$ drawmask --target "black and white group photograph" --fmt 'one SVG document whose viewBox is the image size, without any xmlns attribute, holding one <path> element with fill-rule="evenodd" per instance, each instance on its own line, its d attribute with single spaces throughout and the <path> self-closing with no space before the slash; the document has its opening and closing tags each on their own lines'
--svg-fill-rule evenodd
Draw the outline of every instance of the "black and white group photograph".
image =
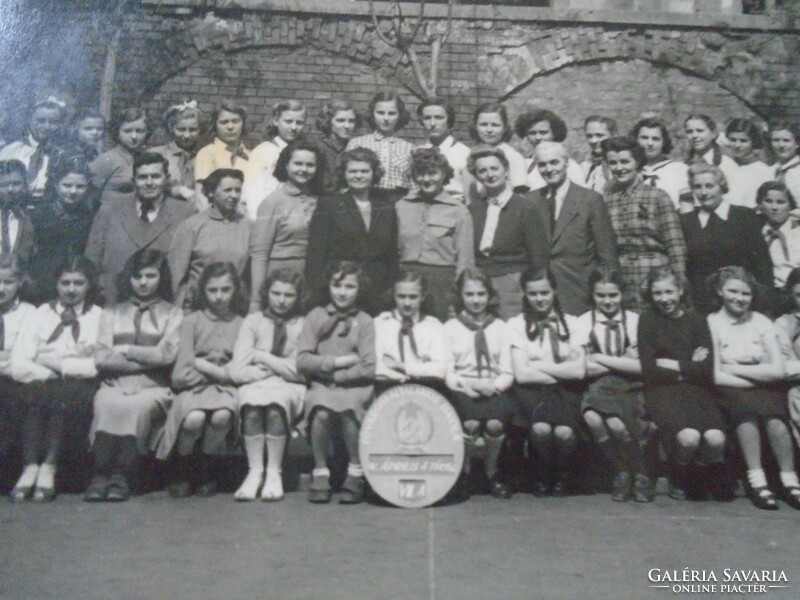
<svg viewBox="0 0 800 600">
<path fill-rule="evenodd" d="M 0 459 L 0 598 L 11 600 L 105 600 L 258 598 L 296 600 L 668 599 L 674 597 L 800 599 L 800 24 L 797 0 L 0 0 Z"/>
</svg>

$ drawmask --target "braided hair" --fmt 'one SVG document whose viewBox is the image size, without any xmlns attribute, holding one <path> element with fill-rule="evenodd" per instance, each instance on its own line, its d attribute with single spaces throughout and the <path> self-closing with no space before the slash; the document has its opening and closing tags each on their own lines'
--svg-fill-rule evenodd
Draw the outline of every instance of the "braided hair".
<svg viewBox="0 0 800 600">
<path fill-rule="evenodd" d="M 561 306 L 557 293 L 556 283 L 552 274 L 548 269 L 540 267 L 530 267 L 520 275 L 520 286 L 523 292 L 523 309 L 527 320 L 531 315 L 533 311 L 524 292 L 527 284 L 532 282 L 543 281 L 543 280 L 548 282 L 554 293 L 552 309 L 555 313 L 557 318 L 557 333 L 559 341 L 564 342 L 568 341 L 570 337 L 570 332 L 566 321 L 565 314 Z"/>
</svg>

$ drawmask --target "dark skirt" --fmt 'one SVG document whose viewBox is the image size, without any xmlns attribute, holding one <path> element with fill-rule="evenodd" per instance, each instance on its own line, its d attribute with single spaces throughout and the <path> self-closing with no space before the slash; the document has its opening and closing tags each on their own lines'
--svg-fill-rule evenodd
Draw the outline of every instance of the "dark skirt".
<svg viewBox="0 0 800 600">
<path fill-rule="evenodd" d="M 585 387 L 582 382 L 561 382 L 557 384 L 533 384 L 516 387 L 516 395 L 518 411 L 524 418 L 528 428 L 536 423 L 549 423 L 552 427 L 565 426 L 570 428 L 578 434 L 584 433 L 581 409 L 582 398 Z"/>
<path fill-rule="evenodd" d="M 728 419 L 733 426 L 737 426 L 744 421 L 776 418 L 788 423 L 789 419 L 788 404 L 788 392 L 783 386 L 775 386 L 755 388 L 738 388 L 726 386 L 719 386 L 719 403 Z"/>
<path fill-rule="evenodd" d="M 725 430 L 725 422 L 717 403 L 716 396 L 711 389 L 688 382 L 680 382 L 644 388 L 645 406 L 649 416 L 655 422 L 665 442 L 672 444 L 677 433 L 684 429 L 693 429 L 702 433 L 708 430 Z"/>
<path fill-rule="evenodd" d="M 605 418 L 614 416 L 619 418 L 625 425 L 630 434 L 635 437 L 639 437 L 641 428 L 640 422 L 643 417 L 643 404 L 642 383 L 637 379 L 614 374 L 602 376 L 589 384 L 588 388 L 584 393 L 581 409 L 582 414 L 588 410 L 593 410 Z"/>
<path fill-rule="evenodd" d="M 23 385 L 23 402 L 25 411 L 37 410 L 42 418 L 48 418 L 54 411 L 63 410 L 63 423 L 61 453 L 68 460 L 80 459 L 89 449 L 89 432 L 93 414 L 93 400 L 99 385 L 97 379 L 84 379 L 64 378 L 28 383 Z"/>
<path fill-rule="evenodd" d="M 19 437 L 24 413 L 23 390 L 23 385 L 7 377 L 0 376 L 0 456 L 6 456 L 13 452 L 13 449 L 19 445 Z"/>
<path fill-rule="evenodd" d="M 512 398 L 507 392 L 488 397 L 484 396 L 477 398 L 472 398 L 461 392 L 457 392 L 450 390 L 447 396 L 462 422 L 473 420 L 478 421 L 499 420 L 507 424 L 510 420 L 514 409 Z"/>
</svg>

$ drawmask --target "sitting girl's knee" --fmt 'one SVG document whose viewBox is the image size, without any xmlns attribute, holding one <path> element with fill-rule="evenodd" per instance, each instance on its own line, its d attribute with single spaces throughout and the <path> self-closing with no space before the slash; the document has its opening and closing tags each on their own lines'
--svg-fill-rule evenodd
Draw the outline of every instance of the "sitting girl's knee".
<svg viewBox="0 0 800 600">
<path fill-rule="evenodd" d="M 554 430 L 554 435 L 557 440 L 563 442 L 567 442 L 571 441 L 575 439 L 575 434 L 573 429 L 567 426 L 556 426 Z"/>
<path fill-rule="evenodd" d="M 492 419 L 488 421 L 487 420 L 485 428 L 486 434 L 492 437 L 498 437 L 504 434 L 504 425 L 502 421 L 496 419 Z"/>
<path fill-rule="evenodd" d="M 552 427 L 547 423 L 541 422 L 537 422 L 532 425 L 531 430 L 533 436 L 537 437 L 541 437 L 550 436 L 552 433 Z"/>
<path fill-rule="evenodd" d="M 703 433 L 703 439 L 706 445 L 710 448 L 714 448 L 714 449 L 723 447 L 725 444 L 726 438 L 724 433 L 719 430 L 715 429 L 713 430 L 708 430 Z"/>
<path fill-rule="evenodd" d="M 232 416 L 229 410 L 216 410 L 212 415 L 210 419 L 210 426 L 214 428 L 221 429 L 231 426 Z"/>
<path fill-rule="evenodd" d="M 204 428 L 206 420 L 206 415 L 201 411 L 191 411 L 185 418 L 182 425 L 183 430 L 189 433 L 201 433 Z"/>
<path fill-rule="evenodd" d="M 463 429 L 465 434 L 473 437 L 478 435 L 480 432 L 480 422 L 475 420 L 468 420 L 463 422 Z"/>
<path fill-rule="evenodd" d="M 686 428 L 677 433 L 676 440 L 679 445 L 684 448 L 697 448 L 700 443 L 701 436 L 699 431 L 692 429 Z"/>
</svg>

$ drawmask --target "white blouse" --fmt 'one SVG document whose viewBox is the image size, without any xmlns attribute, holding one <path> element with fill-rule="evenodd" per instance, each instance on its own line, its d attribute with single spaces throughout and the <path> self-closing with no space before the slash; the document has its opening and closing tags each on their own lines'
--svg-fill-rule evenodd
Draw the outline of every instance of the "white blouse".
<svg viewBox="0 0 800 600">
<path fill-rule="evenodd" d="M 397 374 L 386 366 L 385 360 L 387 357 L 404 364 L 407 375 L 411 378 L 433 378 L 444 380 L 450 358 L 450 353 L 444 327 L 439 320 L 431 316 L 423 316 L 414 323 L 412 330 L 416 347 L 416 354 L 412 349 L 409 336 L 402 336 L 404 362 L 401 360 L 400 343 L 400 334 L 402 319 L 394 310 L 380 313 L 374 320 L 376 347 L 376 378 L 380 380 L 397 380 Z"/>
</svg>

